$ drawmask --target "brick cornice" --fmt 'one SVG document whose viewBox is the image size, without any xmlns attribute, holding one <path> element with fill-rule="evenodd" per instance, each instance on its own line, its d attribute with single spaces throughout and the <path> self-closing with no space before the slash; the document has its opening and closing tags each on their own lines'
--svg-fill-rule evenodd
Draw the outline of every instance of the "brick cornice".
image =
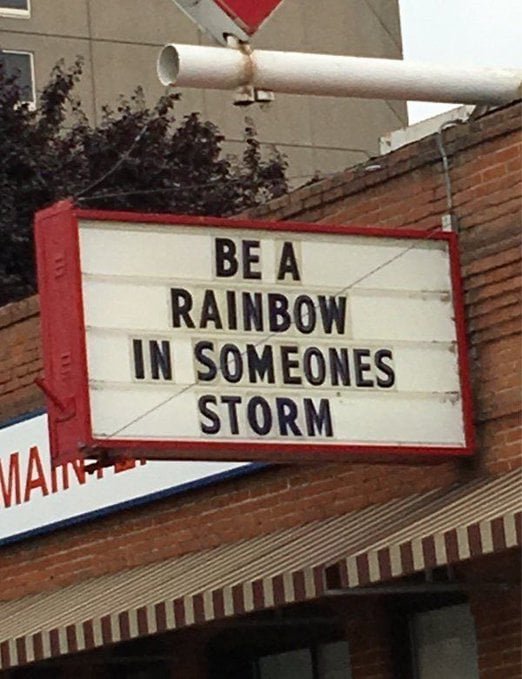
<svg viewBox="0 0 522 679">
<path fill-rule="evenodd" d="M 334 176 L 296 190 L 289 194 L 249 211 L 247 215 L 253 218 L 264 218 L 289 219 L 306 210 L 311 210 L 364 191 L 425 166 L 442 161 L 436 141 L 436 133 L 424 138 L 384 155 L 378 156 Z M 522 100 L 517 100 L 509 105 L 491 110 L 479 116 L 446 128 L 443 132 L 446 151 L 450 157 L 458 153 L 520 129 L 522 121 Z"/>
<path fill-rule="evenodd" d="M 8 304 L 0 308 L 0 329 L 8 327 L 32 317 L 39 315 L 40 310 L 39 299 L 39 295 L 35 295 L 22 300 Z"/>
</svg>

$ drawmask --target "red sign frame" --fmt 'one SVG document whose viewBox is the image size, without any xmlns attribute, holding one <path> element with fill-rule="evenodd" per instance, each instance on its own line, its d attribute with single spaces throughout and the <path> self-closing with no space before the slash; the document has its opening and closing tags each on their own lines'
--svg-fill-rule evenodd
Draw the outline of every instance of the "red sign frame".
<svg viewBox="0 0 522 679">
<path fill-rule="evenodd" d="M 215 0 L 215 3 L 250 35 L 253 35 L 276 8 L 281 4 L 282 0 Z"/>
<path fill-rule="evenodd" d="M 81 457 L 221 460 L 242 460 L 279 462 L 340 460 L 389 461 L 441 460 L 449 458 L 470 456 L 474 450 L 474 433 L 462 287 L 456 234 L 439 231 L 427 233 L 419 230 L 362 227 L 292 222 L 272 222 L 175 215 L 99 211 L 78 209 L 69 201 L 63 201 L 36 214 L 35 229 L 45 377 L 41 384 L 47 396 L 52 463 L 57 466 Z M 280 231 L 373 236 L 388 238 L 442 240 L 448 242 L 456 331 L 465 445 L 460 447 L 369 445 L 276 442 L 272 443 L 203 441 L 182 442 L 183 448 L 179 448 L 179 441 L 148 441 L 117 439 L 97 439 L 92 434 L 87 373 L 86 333 L 83 307 L 80 264 L 79 219 L 108 221 L 190 225 L 196 228 L 219 227 L 230 229 Z"/>
</svg>

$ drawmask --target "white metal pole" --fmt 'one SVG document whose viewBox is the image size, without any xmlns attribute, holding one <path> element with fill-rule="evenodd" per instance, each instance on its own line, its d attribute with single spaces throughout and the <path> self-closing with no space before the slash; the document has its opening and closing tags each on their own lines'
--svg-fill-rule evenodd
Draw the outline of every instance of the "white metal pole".
<svg viewBox="0 0 522 679">
<path fill-rule="evenodd" d="M 157 66 L 159 79 L 163 84 L 197 88 L 233 90 L 245 86 L 282 93 L 369 98 L 381 98 L 469 104 L 504 104 L 522 95 L 522 70 L 490 69 L 416 63 L 395 60 L 275 51 L 249 51 L 238 49 L 169 44 L 160 53 Z"/>
</svg>

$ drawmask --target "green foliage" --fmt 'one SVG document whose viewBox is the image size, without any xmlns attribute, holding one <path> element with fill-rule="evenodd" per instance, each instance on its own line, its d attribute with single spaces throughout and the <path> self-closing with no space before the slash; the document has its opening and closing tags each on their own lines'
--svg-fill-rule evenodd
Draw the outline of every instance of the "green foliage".
<svg viewBox="0 0 522 679">
<path fill-rule="evenodd" d="M 222 151 L 223 138 L 214 124 L 202 120 L 196 112 L 179 122 L 175 120 L 176 95 L 162 97 L 154 107 L 147 107 L 139 89 L 127 100 L 122 98 L 116 110 L 104 108 L 101 121 L 96 127 L 90 125 L 74 95 L 74 88 L 81 76 L 82 64 L 78 60 L 69 71 L 58 63 L 40 97 L 38 110 L 32 111 L 27 104 L 21 104 L 16 79 L 4 74 L 0 64 L 0 305 L 26 296 L 35 292 L 35 277 L 32 234 L 34 212 L 61 199 L 71 197 L 82 207 L 150 212 L 225 216 L 234 214 L 287 192 L 286 162 L 276 151 L 264 158 L 252 127 L 246 129 L 244 155 L 239 159 L 225 156 Z"/>
</svg>

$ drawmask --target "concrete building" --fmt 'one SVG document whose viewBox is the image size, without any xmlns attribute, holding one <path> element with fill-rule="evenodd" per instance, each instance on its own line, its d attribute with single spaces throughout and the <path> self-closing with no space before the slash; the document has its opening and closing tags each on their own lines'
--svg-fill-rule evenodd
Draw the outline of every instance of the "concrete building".
<svg viewBox="0 0 522 679">
<path fill-rule="evenodd" d="M 152 104 L 164 91 L 156 76 L 156 59 L 160 48 L 167 42 L 206 44 L 210 42 L 171 0 L 22 0 L 0 0 L 0 46 L 5 61 L 24 72 L 28 99 L 33 100 L 46 82 L 52 68 L 60 58 L 70 65 L 79 54 L 84 58 L 84 74 L 78 90 L 86 112 L 93 121 L 99 120 L 102 106 L 115 104 L 120 93 L 130 95 L 137 85 L 143 86 L 147 101 Z M 219 126 L 234 152 L 242 139 L 246 116 L 253 120 L 260 140 L 268 145 L 274 144 L 290 159 L 290 176 L 301 177 L 294 184 L 302 183 L 315 172 L 331 173 L 363 161 L 378 151 L 378 136 L 405 125 L 407 118 L 405 102 L 320 98 L 280 95 L 263 111 L 257 106 L 246 109 L 234 107 L 229 93 L 185 90 L 179 106 L 179 116 L 195 110 Z M 370 57 L 401 58 L 402 54 L 398 0 L 292 0 L 285 0 L 252 42 L 259 48 L 335 53 Z"/>
</svg>

